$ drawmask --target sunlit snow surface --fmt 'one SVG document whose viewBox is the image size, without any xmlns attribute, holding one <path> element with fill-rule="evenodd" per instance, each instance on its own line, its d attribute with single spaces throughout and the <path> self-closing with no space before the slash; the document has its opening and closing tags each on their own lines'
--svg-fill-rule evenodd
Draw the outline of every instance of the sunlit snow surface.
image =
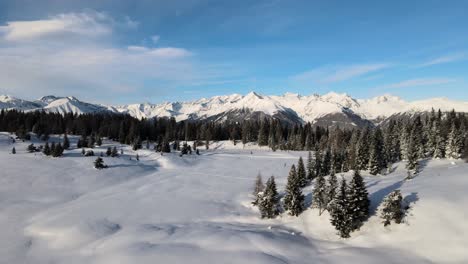
<svg viewBox="0 0 468 264">
<path fill-rule="evenodd" d="M 118 158 L 103 158 L 109 169 L 97 170 L 91 167 L 95 157 L 81 157 L 80 150 L 66 151 L 63 158 L 51 158 L 24 152 L 28 143 L 17 142 L 12 146 L 7 133 L 0 133 L 0 263 L 286 263 L 468 263 L 468 191 L 468 165 L 459 161 L 424 161 L 422 173 L 411 181 L 405 181 L 404 164 L 396 164 L 394 172 L 386 176 L 365 176 L 372 201 L 373 214 L 360 231 L 352 232 L 352 238 L 344 240 L 337 237 L 326 213 L 319 217 L 318 211 L 309 209 L 298 218 L 284 215 L 275 220 L 260 220 L 256 209 L 250 206 L 250 193 L 256 174 L 260 171 L 265 178 L 275 174 L 280 192 L 284 189 L 289 168 L 300 156 L 307 157 L 305 152 L 273 152 L 252 146 L 242 149 L 242 143 L 234 147 L 231 142 L 214 143 L 209 151 L 202 150 L 200 156 L 195 155 L 180 157 L 176 154 L 160 154 L 145 150 L 139 150 L 140 162 L 134 160 L 135 153 L 128 147 L 124 147 L 125 154 Z M 412 207 L 404 224 L 384 227 L 374 211 L 384 196 L 398 188 Z M 97 155 L 111 145 L 120 145 L 106 141 L 102 147 L 94 149 Z M 304 189 L 309 204 L 311 198 L 311 186 Z M 17 151 L 16 155 L 9 154 L 14 145 Z"/>
</svg>

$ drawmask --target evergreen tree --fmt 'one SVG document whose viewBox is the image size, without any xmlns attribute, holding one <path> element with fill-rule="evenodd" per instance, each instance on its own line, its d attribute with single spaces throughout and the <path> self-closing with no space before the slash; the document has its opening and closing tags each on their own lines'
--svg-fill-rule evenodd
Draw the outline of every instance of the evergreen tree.
<svg viewBox="0 0 468 264">
<path fill-rule="evenodd" d="M 403 199 L 400 190 L 395 190 L 385 197 L 382 203 L 381 215 L 382 221 L 383 219 L 384 226 L 390 225 L 392 221 L 395 221 L 395 223 L 400 224 L 405 214 L 402 203 Z"/>
<path fill-rule="evenodd" d="M 64 138 L 63 149 L 64 149 L 66 150 L 70 148 L 70 142 L 66 133 L 64 134 Z"/>
<path fill-rule="evenodd" d="M 12 154 L 16 154 L 16 150 L 15 147 L 13 147 L 11 152 Z"/>
<path fill-rule="evenodd" d="M 260 146 L 264 146 L 268 145 L 268 133 L 265 120 L 263 118 L 260 123 L 260 126 L 258 134 L 258 145 Z"/>
<path fill-rule="evenodd" d="M 353 223 L 353 218 L 351 217 L 348 202 L 349 204 L 348 195 L 348 189 L 346 181 L 343 177 L 342 179 L 341 185 L 338 193 L 336 197 L 333 201 L 330 206 L 330 217 L 331 223 L 337 230 L 340 237 L 345 238 L 349 238 L 351 233 L 353 229 L 352 225 Z"/>
<path fill-rule="evenodd" d="M 315 183 L 312 195 L 312 208 L 317 208 L 319 211 L 319 215 L 320 215 L 326 210 L 328 197 L 327 196 L 327 188 L 325 179 L 323 175 L 318 175 L 315 180 Z"/>
<path fill-rule="evenodd" d="M 44 155 L 49 156 L 51 154 L 51 150 L 49 145 L 48 142 L 46 142 L 44 147 L 43 152 Z"/>
<path fill-rule="evenodd" d="M 276 187 L 276 184 L 273 176 L 271 176 L 269 180 L 266 182 L 266 186 L 259 204 L 259 208 L 261 213 L 261 217 L 264 218 L 275 218 L 279 213 L 279 199 Z"/>
<path fill-rule="evenodd" d="M 82 148 L 81 154 L 83 157 L 86 153 L 84 148 Z"/>
<path fill-rule="evenodd" d="M 365 128 L 362 132 L 356 147 L 356 169 L 359 170 L 368 170 L 369 158 L 369 128 Z"/>
<path fill-rule="evenodd" d="M 288 178 L 286 189 L 286 193 L 284 203 L 285 210 L 289 211 L 289 214 L 293 216 L 297 216 L 303 212 L 304 208 L 304 200 L 305 198 L 301 191 L 300 182 L 296 170 L 295 165 L 292 165 Z"/>
<path fill-rule="evenodd" d="M 56 148 L 56 146 L 55 142 L 52 142 L 51 146 L 50 147 L 50 155 L 54 156 L 55 154 Z"/>
<path fill-rule="evenodd" d="M 263 183 L 262 177 L 260 173 L 259 173 L 256 178 L 256 179 L 253 192 L 252 194 L 254 195 L 255 199 L 252 203 L 254 205 L 258 205 L 259 201 L 260 201 L 262 196 L 263 196 L 263 192 L 265 187 Z"/>
<path fill-rule="evenodd" d="M 304 163 L 302 157 L 300 157 L 298 161 L 297 172 L 298 179 L 300 186 L 301 187 L 305 187 L 307 184 L 307 177 L 305 168 Z"/>
<path fill-rule="evenodd" d="M 418 159 L 418 150 L 415 144 L 415 140 L 414 142 L 411 138 L 408 143 L 407 150 L 407 162 L 406 167 L 409 173 L 409 175 L 414 175 L 417 173 L 418 169 L 418 164 L 419 166 Z"/>
<path fill-rule="evenodd" d="M 111 156 L 112 152 L 112 148 L 110 147 L 108 147 L 106 151 L 106 156 Z"/>
<path fill-rule="evenodd" d="M 368 218 L 369 214 L 370 201 L 368 197 L 368 193 L 363 179 L 359 172 L 360 171 L 355 171 L 352 179 L 349 184 L 348 193 L 348 207 L 351 213 L 351 226 L 353 230 L 359 229 L 364 221 Z"/>
<path fill-rule="evenodd" d="M 116 147 L 115 145 L 112 149 L 111 153 L 111 157 L 117 157 L 118 156 L 118 152 Z"/>
<path fill-rule="evenodd" d="M 446 146 L 446 157 L 452 159 L 457 159 L 461 158 L 462 154 L 463 146 L 463 142 L 460 131 L 459 132 L 457 128 L 454 122 L 451 127 L 450 133 L 449 133 Z"/>
<path fill-rule="evenodd" d="M 384 150 L 384 143 L 383 139 L 382 132 L 378 127 L 374 132 L 370 144 L 370 152 L 369 163 L 368 167 L 370 172 L 370 174 L 375 175 L 379 174 L 385 167 L 387 163 L 385 159 Z"/>
<path fill-rule="evenodd" d="M 100 157 L 98 157 L 94 162 L 94 167 L 97 169 L 102 169 L 107 168 L 107 165 L 105 165 L 102 158 Z"/>
<path fill-rule="evenodd" d="M 52 156 L 55 157 L 59 157 L 63 155 L 63 151 L 64 151 L 62 146 L 61 143 L 58 143 L 53 149 Z"/>
<path fill-rule="evenodd" d="M 307 179 L 310 183 L 315 177 L 314 161 L 312 157 L 312 152 L 310 151 L 308 152 L 307 169 Z"/>
<path fill-rule="evenodd" d="M 97 146 L 101 146 L 102 144 L 102 139 L 99 135 L 96 140 L 96 144 Z"/>
<path fill-rule="evenodd" d="M 327 208 L 328 210 L 333 201 L 336 197 L 338 188 L 338 180 L 335 173 L 332 173 L 328 179 L 327 192 L 326 194 L 327 196 L 326 203 L 327 201 Z"/>
</svg>

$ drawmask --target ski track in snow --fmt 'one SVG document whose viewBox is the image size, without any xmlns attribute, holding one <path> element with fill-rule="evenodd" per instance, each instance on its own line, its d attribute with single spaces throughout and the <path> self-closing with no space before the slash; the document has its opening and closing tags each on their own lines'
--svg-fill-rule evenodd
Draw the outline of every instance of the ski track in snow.
<svg viewBox="0 0 468 264">
<path fill-rule="evenodd" d="M 48 158 L 39 153 L 31 154 L 25 151 L 28 142 L 12 144 L 7 133 L 0 133 L 0 232 L 2 236 L 0 243 L 1 263 L 227 263 L 467 263 L 468 236 L 467 211 L 468 195 L 465 190 L 468 183 L 466 175 L 467 165 L 458 161 L 453 165 L 447 160 L 429 161 L 420 175 L 410 181 L 405 181 L 404 164 L 397 164 L 394 173 L 386 176 L 365 176 L 372 203 L 373 214 L 360 230 L 352 233 L 352 238 L 344 240 L 337 237 L 326 212 L 319 218 L 317 210 L 308 209 L 298 218 L 285 215 L 273 220 L 260 220 L 256 209 L 250 205 L 250 192 L 257 173 L 261 172 L 265 181 L 271 175 L 275 175 L 279 192 L 283 192 L 290 166 L 297 162 L 298 156 L 307 157 L 307 152 L 275 152 L 251 147 L 234 146 L 228 142 L 213 143 L 212 150 L 201 150 L 201 154 L 181 157 L 174 153 L 161 155 L 147 150 L 139 150 L 140 162 L 134 160 L 135 153 L 127 146 L 123 146 L 125 154 L 118 158 L 103 157 L 110 168 L 98 171 L 91 167 L 95 157 L 80 157 L 80 150 L 67 151 L 63 158 Z M 384 227 L 375 211 L 385 195 L 398 188 L 412 207 L 405 224 Z M 95 149 L 96 155 L 115 143 L 105 141 L 103 146 Z M 309 200 L 312 187 L 308 186 L 303 190 Z M 17 155 L 8 154 L 14 144 Z M 70 137 L 73 145 L 77 137 Z"/>
</svg>

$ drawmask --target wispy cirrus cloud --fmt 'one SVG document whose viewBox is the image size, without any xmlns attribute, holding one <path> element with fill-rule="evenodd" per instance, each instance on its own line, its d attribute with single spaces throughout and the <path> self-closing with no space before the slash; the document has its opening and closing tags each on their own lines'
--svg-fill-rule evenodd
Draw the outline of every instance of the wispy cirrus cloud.
<svg viewBox="0 0 468 264">
<path fill-rule="evenodd" d="M 340 82 L 362 76 L 385 69 L 386 68 L 390 67 L 390 64 L 384 63 L 376 63 L 372 64 L 356 64 L 344 66 L 327 66 L 314 69 L 295 75 L 289 78 L 293 81 L 303 83 L 309 83 L 324 84 Z"/>
<path fill-rule="evenodd" d="M 456 53 L 458 54 L 454 54 L 442 56 L 435 58 L 432 59 L 418 65 L 416 66 L 419 67 L 425 67 L 442 64 L 455 62 L 464 60 L 468 60 L 468 54 L 464 53 Z"/>
<path fill-rule="evenodd" d="M 417 78 L 413 79 L 410 79 L 394 83 L 383 85 L 375 88 L 382 89 L 389 89 L 404 88 L 411 87 L 430 86 L 439 85 L 451 83 L 456 82 L 456 79 L 446 78 Z"/>
</svg>

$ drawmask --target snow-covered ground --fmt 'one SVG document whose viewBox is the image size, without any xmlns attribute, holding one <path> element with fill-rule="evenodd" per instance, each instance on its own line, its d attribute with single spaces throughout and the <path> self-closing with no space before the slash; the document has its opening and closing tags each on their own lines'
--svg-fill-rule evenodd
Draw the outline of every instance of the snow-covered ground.
<svg viewBox="0 0 468 264">
<path fill-rule="evenodd" d="M 109 169 L 97 170 L 91 166 L 96 157 L 82 157 L 79 150 L 66 151 L 63 158 L 44 157 L 41 153 L 31 154 L 25 151 L 28 143 L 19 142 L 12 144 L 8 134 L 0 132 L 0 263 L 269 263 L 468 263 L 468 206 L 468 165 L 460 161 L 454 163 L 445 160 L 424 162 L 423 171 L 413 180 L 405 181 L 404 164 L 396 164 L 390 176 L 365 176 L 372 203 L 373 214 L 363 227 L 346 240 L 340 239 L 329 222 L 327 212 L 319 217 L 318 211 L 309 209 L 297 218 L 284 215 L 274 220 L 261 220 L 257 211 L 250 204 L 252 186 L 258 171 L 265 177 L 276 176 L 279 191 L 283 191 L 290 166 L 301 156 L 306 157 L 306 152 L 274 152 L 249 146 L 244 149 L 241 144 L 233 146 L 231 142 L 214 143 L 209 151 L 202 150 L 200 156 L 192 155 L 181 157 L 174 153 L 162 155 L 146 150 L 139 150 L 140 161 L 134 160 L 135 153 L 127 146 L 123 146 L 125 154 L 118 158 L 103 157 Z M 396 189 L 400 189 L 411 208 L 404 224 L 385 227 L 374 211 L 384 196 Z M 106 140 L 103 146 L 95 149 L 96 155 L 113 145 L 121 146 Z M 304 189 L 308 203 L 311 199 L 311 186 Z M 17 151 L 17 155 L 9 154 L 14 145 Z"/>
</svg>

